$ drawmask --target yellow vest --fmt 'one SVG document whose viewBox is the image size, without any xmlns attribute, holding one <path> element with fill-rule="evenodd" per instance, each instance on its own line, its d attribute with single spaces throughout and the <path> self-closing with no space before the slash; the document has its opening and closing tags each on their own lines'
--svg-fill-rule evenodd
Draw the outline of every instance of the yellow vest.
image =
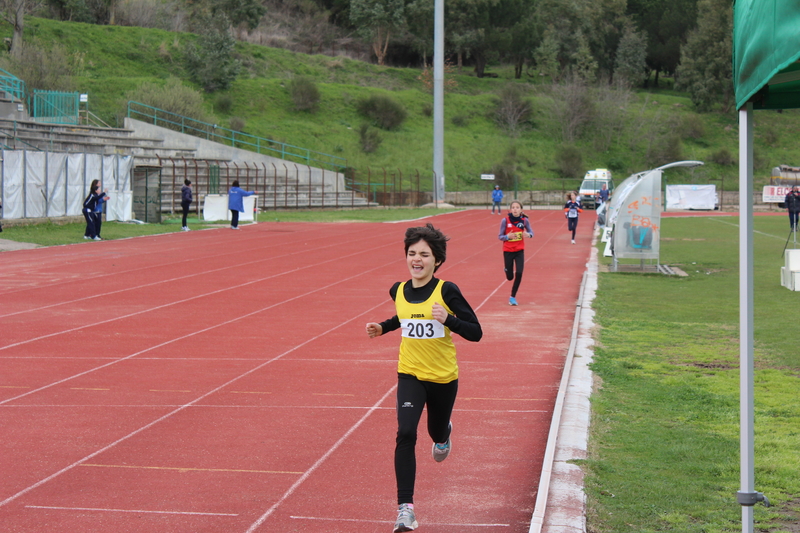
<svg viewBox="0 0 800 533">
<path fill-rule="evenodd" d="M 417 304 L 407 302 L 404 296 L 404 282 L 399 285 L 395 299 L 396 311 L 401 324 L 402 337 L 399 355 L 398 372 L 413 375 L 419 380 L 440 383 L 448 383 L 458 378 L 458 370 L 455 347 L 452 341 L 450 330 L 432 317 L 432 304 L 437 301 L 452 315 L 452 311 L 443 302 L 442 291 L 443 280 L 439 280 L 431 296 L 424 302 Z"/>
</svg>

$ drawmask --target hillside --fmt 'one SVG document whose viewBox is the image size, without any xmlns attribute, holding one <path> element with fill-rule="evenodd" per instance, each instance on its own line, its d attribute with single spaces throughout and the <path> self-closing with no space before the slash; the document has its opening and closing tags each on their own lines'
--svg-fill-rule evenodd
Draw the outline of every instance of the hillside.
<svg viewBox="0 0 800 533">
<path fill-rule="evenodd" d="M 686 183 L 716 183 L 731 191 L 738 187 L 738 138 L 736 114 L 695 114 L 688 96 L 671 90 L 621 92 L 608 90 L 587 92 L 593 100 L 591 117 L 574 143 L 565 143 L 565 114 L 573 104 L 567 98 L 568 89 L 541 82 L 538 76 L 514 80 L 512 68 L 495 65 L 489 69 L 499 77 L 478 79 L 466 71 L 448 76 L 458 84 L 445 96 L 445 170 L 448 190 L 473 190 L 485 188 L 478 176 L 501 164 L 515 175 L 521 189 L 574 188 L 586 168 L 608 167 L 620 178 L 674 159 L 700 159 L 707 165 L 677 178 Z M 208 112 L 220 125 L 229 126 L 232 119 L 243 120 L 245 132 L 346 158 L 359 173 L 388 171 L 429 176 L 432 163 L 432 96 L 419 78 L 421 70 L 383 67 L 343 58 L 304 54 L 238 42 L 235 52 L 245 68 L 229 90 L 203 95 Z M 100 26 L 27 17 L 25 37 L 46 45 L 56 43 L 82 56 L 82 70 L 75 80 L 77 91 L 89 94 L 89 109 L 112 125 L 122 125 L 127 95 L 144 82 L 164 83 L 171 75 L 188 81 L 182 59 L 185 48 L 197 36 L 135 27 Z M 768 180 L 770 168 L 780 164 L 800 164 L 800 148 L 793 143 L 800 115 L 794 110 L 781 113 L 767 112 L 755 114 L 756 186 Z M 358 100 L 374 94 L 389 94 L 406 108 L 409 118 L 395 131 L 379 131 L 383 141 L 374 153 L 361 151 L 358 129 L 366 120 L 355 111 Z M 493 117 L 494 104 L 500 91 L 509 84 L 521 86 L 534 112 L 517 137 L 506 134 Z M 322 96 L 317 113 L 294 111 L 286 85 L 295 75 L 313 78 Z M 556 156 L 564 144 L 574 144 L 580 159 L 566 175 Z M 219 111 L 219 99 L 230 99 L 225 113 Z M 4 37 L 10 35 L 10 28 L 4 27 Z"/>
</svg>

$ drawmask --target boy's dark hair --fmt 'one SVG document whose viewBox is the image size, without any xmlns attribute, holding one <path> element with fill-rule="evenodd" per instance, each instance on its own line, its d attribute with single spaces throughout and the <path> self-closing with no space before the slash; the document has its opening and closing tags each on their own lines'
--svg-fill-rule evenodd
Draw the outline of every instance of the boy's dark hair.
<svg viewBox="0 0 800 533">
<path fill-rule="evenodd" d="M 238 179 L 232 182 L 232 187 L 239 187 L 239 183 Z"/>
<path fill-rule="evenodd" d="M 429 245 L 433 254 L 436 264 L 434 268 L 434 273 L 446 261 L 446 243 L 450 239 L 430 223 L 424 226 L 407 228 L 404 241 L 405 251 L 407 255 L 409 247 L 423 240 Z"/>
<path fill-rule="evenodd" d="M 192 184 L 191 180 L 187 179 L 184 180 L 184 185 L 188 186 Z"/>
</svg>

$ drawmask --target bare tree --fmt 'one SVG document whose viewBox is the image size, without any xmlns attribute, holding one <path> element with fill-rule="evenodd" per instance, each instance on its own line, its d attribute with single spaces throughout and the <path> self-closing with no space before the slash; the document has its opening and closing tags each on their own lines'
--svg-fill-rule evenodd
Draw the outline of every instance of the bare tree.
<svg viewBox="0 0 800 533">
<path fill-rule="evenodd" d="M 24 15 L 38 8 L 40 2 L 36 0 L 0 0 L 0 10 L 2 10 L 3 19 L 13 27 L 13 31 L 11 45 L 11 52 L 12 56 L 18 59 L 21 53 L 23 39 L 24 21 Z"/>
</svg>

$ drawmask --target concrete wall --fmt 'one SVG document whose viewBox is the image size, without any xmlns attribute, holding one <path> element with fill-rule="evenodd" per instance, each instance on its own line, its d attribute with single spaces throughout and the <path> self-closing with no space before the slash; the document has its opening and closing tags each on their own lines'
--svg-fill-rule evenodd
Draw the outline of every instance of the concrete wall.
<svg viewBox="0 0 800 533">
<path fill-rule="evenodd" d="M 165 147 L 195 151 L 195 157 L 201 159 L 214 159 L 226 161 L 241 161 L 253 162 L 259 165 L 263 164 L 270 168 L 274 165 L 279 171 L 288 168 L 295 176 L 295 169 L 300 182 L 306 184 L 324 184 L 327 190 L 345 191 L 345 184 L 343 174 L 329 170 L 324 170 L 306 165 L 300 164 L 242 149 L 230 147 L 220 143 L 185 134 L 127 117 L 123 120 L 125 128 L 132 130 L 135 137 L 162 140 Z"/>
</svg>

